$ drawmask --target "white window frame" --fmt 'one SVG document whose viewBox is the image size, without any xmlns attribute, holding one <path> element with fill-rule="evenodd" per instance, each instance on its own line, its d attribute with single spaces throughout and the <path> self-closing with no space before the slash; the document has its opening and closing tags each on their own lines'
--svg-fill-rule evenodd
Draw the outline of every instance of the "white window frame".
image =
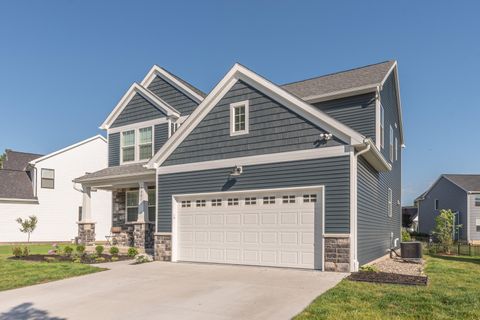
<svg viewBox="0 0 480 320">
<path fill-rule="evenodd" d="M 168 119 L 168 138 L 169 138 L 177 131 L 179 127 L 179 123 L 176 121 L 171 120 L 173 119 Z"/>
<path fill-rule="evenodd" d="M 398 161 L 398 140 L 396 136 L 395 139 L 395 161 Z"/>
<path fill-rule="evenodd" d="M 154 151 L 154 144 L 155 130 L 154 126 L 143 126 L 141 127 L 128 129 L 120 132 L 120 165 L 127 164 L 147 162 L 153 157 Z M 140 144 L 140 130 L 147 128 L 151 128 L 152 139 L 151 140 L 151 154 L 150 158 L 140 160 L 140 145 L 146 145 L 147 143 Z M 123 132 L 134 131 L 135 136 L 134 147 L 134 160 L 130 161 L 123 161 L 123 150 L 126 146 L 123 146 Z"/>
<path fill-rule="evenodd" d="M 55 169 L 43 168 L 41 168 L 40 177 L 40 187 L 43 189 L 55 189 Z M 46 178 L 43 176 L 44 172 L 52 172 L 53 174 L 53 178 Z M 53 185 L 50 187 L 44 186 L 44 180 L 51 180 Z"/>
<path fill-rule="evenodd" d="M 155 214 L 156 217 L 156 199 L 157 195 L 156 192 L 156 188 L 149 188 L 148 190 L 147 188 L 148 200 L 148 217 L 147 217 L 149 222 L 155 222 L 155 217 L 152 221 L 150 218 L 151 210 L 153 207 L 153 211 Z M 151 200 L 154 200 L 153 204 L 150 204 Z M 153 197 L 152 198 L 150 193 L 153 193 Z"/>
<path fill-rule="evenodd" d="M 235 136 L 247 134 L 249 133 L 249 100 L 245 100 L 245 101 L 238 102 L 230 104 L 230 136 Z M 245 111 L 245 129 L 243 130 L 236 131 L 235 128 L 235 109 L 240 108 L 240 107 L 244 107 Z"/>
<path fill-rule="evenodd" d="M 388 208 L 388 216 L 391 217 L 393 216 L 393 193 L 391 188 L 388 188 L 387 202 Z"/>
<path fill-rule="evenodd" d="M 381 148 L 384 148 L 384 113 L 384 109 L 383 105 L 380 105 L 380 142 Z"/>
<path fill-rule="evenodd" d="M 394 133 L 393 128 L 390 124 L 389 129 L 390 127 L 389 136 L 389 158 L 392 163 L 394 159 Z"/>
<path fill-rule="evenodd" d="M 475 196 L 474 199 L 474 206 L 476 207 L 480 207 L 480 205 L 478 205 L 476 204 L 478 203 L 480 204 L 480 196 Z"/>
<path fill-rule="evenodd" d="M 153 126 L 149 126 L 151 127 L 143 127 L 138 129 L 138 140 L 136 141 L 138 146 L 138 160 L 139 162 L 148 161 L 152 158 L 153 154 L 154 144 L 154 130 Z M 151 142 L 149 143 L 140 143 L 140 130 L 147 129 L 150 128 L 151 130 Z M 146 145 L 151 145 L 151 153 L 149 158 L 145 159 L 140 159 L 140 147 Z"/>
</svg>

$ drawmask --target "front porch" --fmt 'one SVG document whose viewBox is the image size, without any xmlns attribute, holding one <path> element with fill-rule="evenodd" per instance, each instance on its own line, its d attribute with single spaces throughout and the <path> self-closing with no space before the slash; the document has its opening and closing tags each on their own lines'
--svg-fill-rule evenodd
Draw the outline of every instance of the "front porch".
<svg viewBox="0 0 480 320">
<path fill-rule="evenodd" d="M 146 169 L 140 163 L 121 167 L 108 168 L 82 177 L 75 180 L 76 183 L 80 183 L 83 196 L 81 215 L 79 214 L 77 243 L 87 245 L 87 250 L 91 251 L 95 243 L 106 242 L 106 252 L 110 246 L 115 246 L 124 252 L 130 247 L 136 247 L 140 253 L 144 252 L 154 254 L 156 205 L 155 171 Z M 92 219 L 91 204 L 92 199 L 91 194 L 97 190 L 106 190 L 112 192 L 112 211 L 103 213 L 111 217 L 111 234 L 104 239 L 97 239 L 95 233 L 95 223 Z M 127 169 L 131 172 L 127 175 L 121 175 L 118 171 Z"/>
</svg>

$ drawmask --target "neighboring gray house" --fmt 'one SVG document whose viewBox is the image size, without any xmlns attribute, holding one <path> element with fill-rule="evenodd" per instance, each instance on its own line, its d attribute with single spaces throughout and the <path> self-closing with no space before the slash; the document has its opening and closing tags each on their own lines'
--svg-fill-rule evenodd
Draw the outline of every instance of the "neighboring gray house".
<svg viewBox="0 0 480 320">
<path fill-rule="evenodd" d="M 113 212 L 104 212 L 112 217 L 113 243 L 124 246 L 132 245 L 154 253 L 156 260 L 187 261 L 350 271 L 387 254 L 388 250 L 399 245 L 401 216 L 401 147 L 403 143 L 402 120 L 397 65 L 396 60 L 376 64 L 284 85 L 277 85 L 239 64 L 235 64 L 208 95 L 162 68 L 154 66 L 142 82 L 131 87 L 101 126 L 108 133 L 109 151 L 109 167 L 75 179 L 84 191 L 84 213 L 79 224 L 79 239 L 88 244 L 94 241 L 95 225 L 90 212 L 90 192 L 95 189 L 104 189 L 113 191 Z"/>
<path fill-rule="evenodd" d="M 470 243 L 480 243 L 480 175 L 466 174 L 442 174 L 427 191 L 415 199 L 415 204 L 418 208 L 419 222 L 419 231 L 423 233 L 431 233 L 435 225 L 435 218 L 442 209 L 449 209 L 458 213 L 456 223 L 462 225 L 457 235 L 458 239 L 466 241 Z"/>
</svg>

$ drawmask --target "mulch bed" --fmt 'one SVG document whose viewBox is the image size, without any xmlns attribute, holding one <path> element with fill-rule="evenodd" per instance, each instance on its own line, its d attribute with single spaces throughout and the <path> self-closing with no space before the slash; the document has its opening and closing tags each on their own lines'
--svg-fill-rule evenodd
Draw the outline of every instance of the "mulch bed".
<svg viewBox="0 0 480 320">
<path fill-rule="evenodd" d="M 361 272 L 356 272 L 347 277 L 348 280 L 355 281 L 377 283 L 397 284 L 408 285 L 420 285 L 425 286 L 428 282 L 428 276 L 420 276 L 408 275 L 392 273 L 381 272 L 363 271 L 359 271 Z"/>
<path fill-rule="evenodd" d="M 9 259 L 16 260 L 28 261 L 39 262 L 71 262 L 75 257 L 69 257 L 61 255 L 37 254 L 31 254 L 31 255 L 20 257 L 9 257 Z M 96 261 L 95 259 L 91 259 L 88 255 L 84 255 L 81 259 L 81 263 L 90 264 L 113 262 L 111 261 L 112 256 L 107 254 L 103 254 L 100 256 L 106 260 L 104 261 Z M 133 259 L 125 255 L 118 255 L 116 261 L 121 261 L 130 260 Z"/>
</svg>

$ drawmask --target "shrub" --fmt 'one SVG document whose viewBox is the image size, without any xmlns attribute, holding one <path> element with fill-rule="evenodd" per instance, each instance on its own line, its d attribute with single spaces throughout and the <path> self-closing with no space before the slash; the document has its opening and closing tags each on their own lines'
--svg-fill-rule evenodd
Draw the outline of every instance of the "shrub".
<svg viewBox="0 0 480 320">
<path fill-rule="evenodd" d="M 99 256 L 103 253 L 104 249 L 104 246 L 102 245 L 97 245 L 95 248 L 95 250 L 98 256 Z"/>
<path fill-rule="evenodd" d="M 73 259 L 72 262 L 75 263 L 81 263 L 81 259 L 77 257 Z"/>
<path fill-rule="evenodd" d="M 109 249 L 109 253 L 113 256 L 117 256 L 119 254 L 119 250 L 118 247 L 114 246 L 113 246 Z"/>
<path fill-rule="evenodd" d="M 30 252 L 28 247 L 26 245 L 23 249 L 23 256 L 29 256 L 29 254 Z"/>
<path fill-rule="evenodd" d="M 379 272 L 379 270 L 377 266 L 373 265 L 365 265 L 360 267 L 360 271 L 365 272 Z"/>
<path fill-rule="evenodd" d="M 148 262 L 152 262 L 153 261 L 153 257 L 147 254 L 140 254 L 135 257 L 135 264 L 139 264 Z"/>
<path fill-rule="evenodd" d="M 131 247 L 129 248 L 127 253 L 128 257 L 133 258 L 137 255 L 138 255 L 138 251 L 137 248 Z"/>
<path fill-rule="evenodd" d="M 111 261 L 114 262 L 118 261 L 119 259 L 119 257 L 117 256 L 112 256 Z"/>
<path fill-rule="evenodd" d="M 107 260 L 103 257 L 97 257 L 95 260 L 95 262 L 99 263 L 104 262 Z"/>
<path fill-rule="evenodd" d="M 76 252 L 81 255 L 83 255 L 85 251 L 85 246 L 83 245 L 77 245 L 76 248 Z"/>
<path fill-rule="evenodd" d="M 63 250 L 65 255 L 69 257 L 71 256 L 73 252 L 73 248 L 70 246 L 65 246 L 64 250 Z"/>
<path fill-rule="evenodd" d="M 49 262 L 54 262 L 58 260 L 54 257 L 44 257 L 44 259 L 45 261 L 51 263 Z"/>
<path fill-rule="evenodd" d="M 402 238 L 402 242 L 407 242 L 411 241 L 411 237 L 409 232 L 407 230 L 403 229 L 402 228 L 402 232 L 401 234 Z"/>
<path fill-rule="evenodd" d="M 21 257 L 23 256 L 23 252 L 21 247 L 17 246 L 16 246 L 12 248 L 12 254 L 17 258 Z"/>
</svg>

